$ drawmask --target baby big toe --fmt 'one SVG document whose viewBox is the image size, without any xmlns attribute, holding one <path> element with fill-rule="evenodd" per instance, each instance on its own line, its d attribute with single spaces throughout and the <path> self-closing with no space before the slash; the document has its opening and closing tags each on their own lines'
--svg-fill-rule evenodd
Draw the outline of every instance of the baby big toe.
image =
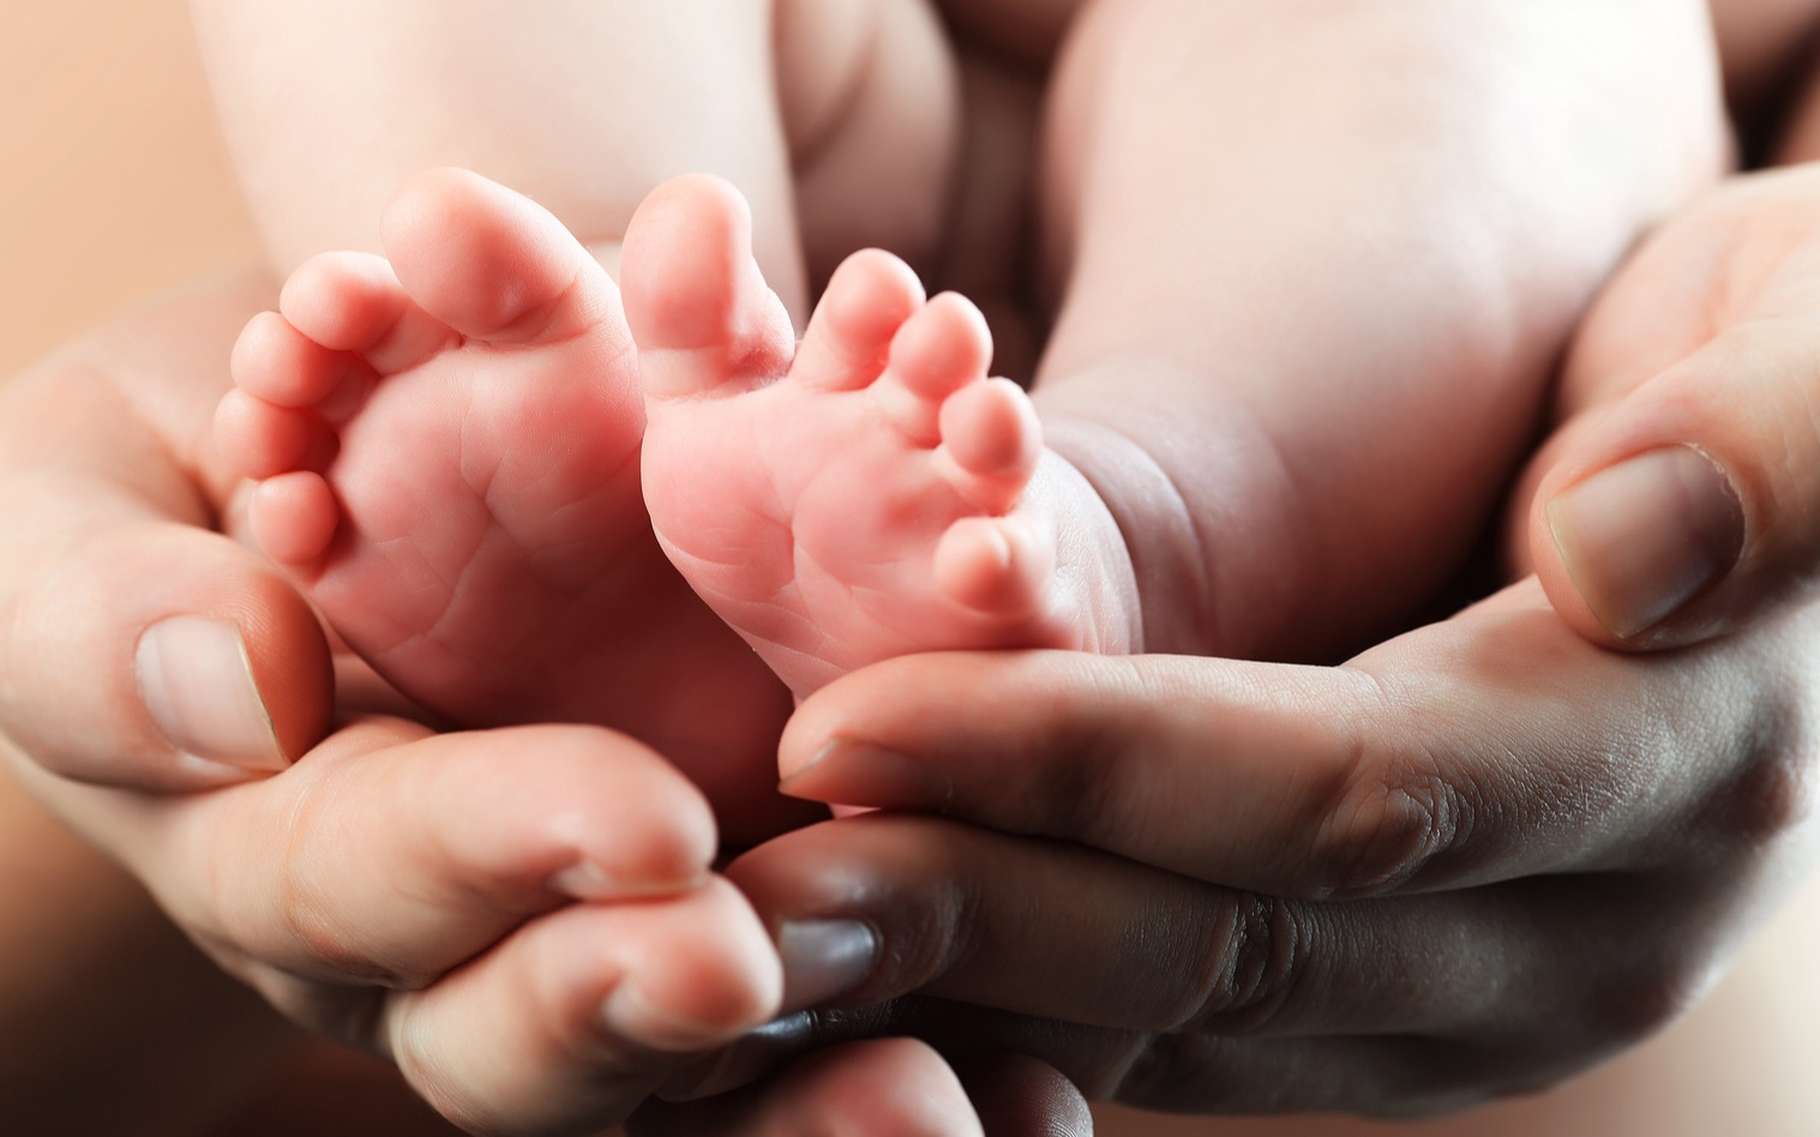
<svg viewBox="0 0 1820 1137">
<path fill-rule="evenodd" d="M 695 175 L 672 179 L 646 197 L 628 227 L 621 258 L 622 289 L 628 322 L 639 351 L 641 378 L 647 398 L 667 398 L 737 394 L 783 373 L 794 351 L 794 332 L 781 302 L 766 285 L 752 253 L 750 209 L 732 185 L 712 177 Z"/>
<path fill-rule="evenodd" d="M 415 177 L 386 210 L 383 242 L 405 290 L 420 308 L 465 336 L 493 343 L 518 345 L 567 339 L 605 318 L 619 320 L 605 272 L 551 212 L 526 197 L 470 171 L 440 168 Z"/>
</svg>

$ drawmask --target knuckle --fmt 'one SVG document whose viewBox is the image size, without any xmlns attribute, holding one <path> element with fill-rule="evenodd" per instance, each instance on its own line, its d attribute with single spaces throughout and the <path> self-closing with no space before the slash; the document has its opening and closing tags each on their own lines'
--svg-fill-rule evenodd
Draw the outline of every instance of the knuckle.
<svg viewBox="0 0 1820 1137">
<path fill-rule="evenodd" d="M 1598 984 L 1587 998 L 1585 1031 L 1595 1047 L 1632 1044 L 1650 1037 L 1678 1019 L 1689 1010 L 1708 986 L 1709 969 L 1685 957 L 1664 957 L 1635 963 Z"/>
<path fill-rule="evenodd" d="M 1257 1034 L 1269 1028 L 1306 985 L 1315 944 L 1314 914 L 1310 908 L 1294 901 L 1259 895 L 1243 895 L 1228 906 L 1219 932 L 1209 937 L 1197 970 L 1196 994 L 1192 1005 L 1171 1030 L 1198 1029 L 1225 1035 Z"/>
<path fill-rule="evenodd" d="M 1159 708 L 1182 703 L 1182 698 L 1156 670 L 1140 667 L 1128 657 L 1093 656 L 1090 671 L 1045 678 L 1055 687 L 1072 693 L 1064 699 L 1045 686 L 1032 690 L 1053 701 L 1053 713 L 1045 716 L 1032 743 L 1014 765 L 1015 791 L 1003 799 L 1015 804 L 1021 824 L 1032 832 L 1093 843 L 1131 827 L 1134 814 L 1144 811 L 1143 741 L 1157 734 Z"/>
<path fill-rule="evenodd" d="M 1469 841 L 1482 811 L 1473 793 L 1442 774 L 1428 755 L 1400 756 L 1385 761 L 1367 754 L 1354 763 L 1315 830 L 1310 855 L 1310 894 L 1316 898 L 1342 898 L 1380 895 L 1429 875 L 1439 861 Z"/>
<path fill-rule="evenodd" d="M 1256 1064 L 1246 1062 L 1247 1051 L 1254 1048 L 1254 1042 L 1207 1033 L 1176 1033 L 1144 1037 L 1124 1055 L 1108 1054 L 1103 1064 L 1115 1072 L 1097 1082 L 1070 1069 L 1069 1075 L 1090 1099 L 1110 1099 L 1139 1109 L 1189 1114 L 1254 1115 L 1306 1114 L 1326 1103 L 1311 1101 L 1307 1089 L 1291 1077 L 1263 1078 L 1249 1076 Z"/>
<path fill-rule="evenodd" d="M 1065 746 L 1051 749 L 1026 781 L 1024 799 L 1035 812 L 1034 830 L 1059 837 L 1090 840 L 1115 825 L 1121 809 L 1122 740 L 1113 736 L 1113 731 L 1095 732 L 1081 732 Z"/>
<path fill-rule="evenodd" d="M 1784 835 L 1812 816 L 1815 804 L 1815 787 L 1811 762 L 1784 753 L 1766 756 L 1742 769 L 1719 796 L 1714 818 L 1725 833 L 1753 844 L 1767 843 Z"/>
<path fill-rule="evenodd" d="M 388 1051 L 403 1080 L 433 1111 L 464 1133 L 479 1135 L 511 1133 L 495 1110 L 479 1100 L 445 1062 L 436 1057 L 434 1047 L 422 1037 L 424 1031 L 415 1027 L 411 1016 L 404 1017 L 390 1029 Z"/>
<path fill-rule="evenodd" d="M 287 816 L 273 880 L 272 903 L 284 937 L 307 965 L 336 977 L 387 987 L 413 987 L 421 984 L 381 964 L 332 916 L 335 909 L 333 890 L 323 876 L 326 850 L 338 847 L 338 830 L 331 803 L 338 795 L 324 788 L 331 779 L 318 778 L 299 794 Z"/>
<path fill-rule="evenodd" d="M 1785 697 L 1760 700 L 1755 722 L 1731 744 L 1737 748 L 1731 764 L 1735 772 L 1721 784 L 1705 804 L 1703 818 L 1707 829 L 1722 839 L 1760 846 L 1772 842 L 1809 821 L 1820 802 L 1820 780 L 1815 777 L 1817 748 L 1811 715 L 1798 710 L 1798 700 Z"/>
<path fill-rule="evenodd" d="M 914 990 L 936 981 L 964 963 L 980 947 L 980 938 L 993 923 L 985 908 L 990 898 L 960 850 L 931 843 L 929 848 L 941 850 L 929 864 L 930 871 L 922 878 L 928 887 L 920 887 L 902 903 L 893 906 L 883 930 L 883 940 L 893 946 L 864 990 L 888 988 L 901 991 Z M 901 824 L 927 830 L 932 837 L 941 835 L 935 823 L 920 819 L 905 819 Z"/>
</svg>

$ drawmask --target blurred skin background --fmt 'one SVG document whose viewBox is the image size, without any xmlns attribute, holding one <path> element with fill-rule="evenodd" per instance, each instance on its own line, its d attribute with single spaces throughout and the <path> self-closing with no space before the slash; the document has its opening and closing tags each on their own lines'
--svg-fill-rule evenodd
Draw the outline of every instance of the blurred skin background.
<svg viewBox="0 0 1820 1137">
<path fill-rule="evenodd" d="M 54 3 L 6 0 L 0 4 L 0 90 L 5 94 L 0 133 L 0 374 L 8 374 L 132 301 L 205 274 L 242 264 L 256 256 L 256 238 L 219 142 L 183 0 L 78 0 Z"/>
<path fill-rule="evenodd" d="M 0 379 L 147 295 L 255 260 L 257 241 L 220 144 L 183 0 L 0 0 L 0 200 Z M 183 1009 L 197 991 L 218 1003 L 224 980 L 148 910 L 136 887 L 98 857 L 77 851 L 68 835 L 8 785 L 0 772 L 0 864 L 20 910 L 119 909 L 131 917 L 97 918 L 75 929 L 139 930 L 138 941 L 54 942 L 68 924 L 9 919 L 0 928 L 0 1007 L 27 1007 L 26 1019 L 119 1033 L 113 1062 L 92 1045 L 64 1074 L 70 1085 L 36 1087 L 40 1102 L 69 1092 L 102 1110 L 95 1118 L 60 1117 L 19 1132 L 189 1133 L 197 1119 L 236 1112 L 231 1102 L 191 1099 L 162 1117 L 159 1063 L 142 1048 L 162 1034 L 165 1066 L 201 1062 L 224 1093 L 262 1081 L 248 1066 L 264 1066 L 283 1094 L 214 1129 L 216 1133 L 447 1132 L 382 1091 L 362 1124 L 328 1120 L 315 1097 L 323 1075 L 370 1080 L 371 1068 L 306 1054 L 248 998 L 211 1043 L 191 1047 L 180 1036 L 203 1033 Z M 1594 1075 L 1596 1093 L 1579 1083 L 1575 1133 L 1803 1135 L 1816 1132 L 1820 1088 L 1811 1087 L 1811 1024 L 1820 1018 L 1820 983 L 1790 991 L 1782 977 L 1805 973 L 1820 936 L 1820 896 L 1811 896 L 1772 927 L 1715 997 L 1663 1038 Z M 1127 1134 L 1303 1133 L 1309 1123 L 1295 1120 L 1228 1126 L 1199 1119 L 1104 1124 L 1103 1131 Z M 1490 1136 L 1537 1132 L 1545 1103 L 1506 1106 L 1470 1122 L 1471 1131 Z M 191 980 L 131 1006 L 109 1001 L 134 972 Z M 0 1041 L 0 1087 L 5 1070 L 45 1036 L 12 1032 Z M 1341 1124 L 1321 1132 L 1382 1133 L 1377 1126 Z M 132 1122 L 98 1120 L 129 1100 Z M 88 969 L 98 1000 L 74 999 Z"/>
</svg>

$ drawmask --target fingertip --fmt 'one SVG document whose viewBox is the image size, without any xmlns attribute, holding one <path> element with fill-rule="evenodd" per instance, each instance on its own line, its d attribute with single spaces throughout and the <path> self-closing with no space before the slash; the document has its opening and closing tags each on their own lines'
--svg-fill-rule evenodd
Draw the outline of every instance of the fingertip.
<svg viewBox="0 0 1820 1137">
<path fill-rule="evenodd" d="M 1539 493 L 1531 507 L 1528 529 L 1528 556 L 1530 569 L 1537 578 L 1556 613 L 1577 635 L 1590 642 L 1606 648 L 1623 649 L 1625 643 L 1601 623 L 1575 585 L 1563 562 L 1558 537 L 1549 515 L 1549 500 Z"/>
<path fill-rule="evenodd" d="M 1559 613 L 1579 633 L 1596 643 L 1628 649 L 1657 649 L 1682 645 L 1715 635 L 1735 609 L 1754 600 L 1736 578 L 1747 544 L 1747 512 L 1734 475 L 1700 447 L 1671 443 L 1636 451 L 1580 475 L 1545 478 L 1532 519 L 1532 552 L 1542 584 Z"/>
<path fill-rule="evenodd" d="M 7 648 L 33 657 L 33 666 L 13 676 L 24 710 L 8 720 L 24 751 L 55 772 L 96 784 L 160 791 L 184 791 L 218 785 L 232 769 L 249 778 L 281 768 L 309 749 L 327 729 L 334 685 L 328 645 L 312 610 L 297 592 L 249 550 L 217 534 L 170 523 L 129 525 L 93 539 L 58 563 L 49 586 L 23 592 Z"/>
<path fill-rule="evenodd" d="M 984 1137 L 981 1122 L 959 1078 L 941 1055 L 926 1043 L 912 1038 L 885 1038 L 850 1044 L 806 1061 L 788 1075 L 769 1111 L 787 1116 L 818 1116 L 829 1133 L 887 1132 L 894 1137 Z"/>
<path fill-rule="evenodd" d="M 632 740 L 603 728 L 562 723 L 505 728 L 476 735 L 443 735 L 434 741 L 434 755 L 421 768 L 426 779 L 416 792 L 435 828 L 424 843 L 452 860 L 447 871 L 515 906 L 528 891 L 545 898 L 564 897 L 591 902 L 633 901 L 688 894 L 702 887 L 717 849 L 717 829 L 704 795 L 656 754 Z M 476 827 L 469 821 L 480 808 L 490 811 L 490 824 Z"/>
<path fill-rule="evenodd" d="M 608 830 L 586 823 L 583 813 L 560 813 L 550 820 L 554 843 L 577 850 L 578 860 L 551 878 L 559 891 L 579 899 L 592 900 L 636 898 L 679 894 L 702 886 L 718 851 L 718 827 L 704 795 L 681 777 L 666 780 L 622 782 L 611 791 L 615 796 L 640 803 L 635 810 L 616 811 L 615 824 Z"/>
<path fill-rule="evenodd" d="M 660 1051 L 687 1053 L 726 1043 L 775 1016 L 783 998 L 783 969 L 771 938 L 743 895 L 722 877 L 712 877 L 697 893 L 621 912 L 624 977 L 603 1002 L 602 1018 L 612 1033 Z"/>
<path fill-rule="evenodd" d="M 1045 1137 L 1092 1137 L 1094 1130 L 1093 1118 L 1084 1094 L 1065 1076 L 1043 1061 L 1022 1055 L 1004 1054 L 965 1063 L 956 1072 L 988 1134 L 1041 1134 Z"/>
<path fill-rule="evenodd" d="M 230 614 L 243 639 L 247 666 L 262 702 L 271 735 L 276 740 L 282 766 L 295 761 L 317 744 L 328 732 L 334 701 L 334 674 L 332 658 L 323 629 L 313 609 L 291 585 L 276 574 L 249 566 L 238 589 L 227 580 L 216 609 Z"/>
<path fill-rule="evenodd" d="M 779 741 L 779 779 L 790 780 L 841 751 L 862 742 L 890 746 L 923 738 L 932 721 L 926 710 L 957 695 L 975 694 L 991 687 L 1006 663 L 1002 656 L 978 653 L 924 653 L 881 661 L 840 677 L 806 697 L 786 723 Z"/>
</svg>

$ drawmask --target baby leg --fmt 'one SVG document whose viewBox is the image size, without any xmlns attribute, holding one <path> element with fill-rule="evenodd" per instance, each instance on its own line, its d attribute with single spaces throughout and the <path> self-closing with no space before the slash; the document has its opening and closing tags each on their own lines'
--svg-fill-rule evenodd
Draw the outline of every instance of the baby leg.
<svg viewBox="0 0 1820 1137">
<path fill-rule="evenodd" d="M 228 142 L 278 268 L 287 272 L 325 248 L 379 249 L 378 219 L 403 182 L 426 167 L 467 167 L 512 186 L 545 206 L 614 269 L 618 241 L 637 203 L 662 180 L 688 172 L 711 172 L 733 181 L 753 204 L 755 254 L 791 312 L 801 315 L 806 298 L 804 251 L 796 216 L 799 197 L 809 220 L 802 233 L 823 279 L 839 256 L 863 243 L 914 249 L 932 238 L 945 197 L 956 108 L 945 44 L 924 0 L 711 0 L 684 4 L 575 0 L 452 9 L 436 0 L 332 0 L 304 5 L 197 0 L 195 20 Z"/>
<path fill-rule="evenodd" d="M 1693 0 L 1559 0 L 1487 7 L 1440 0 L 1250 4 L 1135 0 L 1088 8 L 1065 50 L 1051 99 L 1041 191 L 1048 282 L 1063 298 L 1035 392 L 1052 444 L 1098 487 L 1132 542 L 1150 649 L 1323 657 L 1405 614 L 1457 569 L 1534 428 L 1553 361 L 1592 293 L 1641 229 L 1713 178 L 1724 164 L 1724 131 L 1705 5 Z"/>
</svg>

